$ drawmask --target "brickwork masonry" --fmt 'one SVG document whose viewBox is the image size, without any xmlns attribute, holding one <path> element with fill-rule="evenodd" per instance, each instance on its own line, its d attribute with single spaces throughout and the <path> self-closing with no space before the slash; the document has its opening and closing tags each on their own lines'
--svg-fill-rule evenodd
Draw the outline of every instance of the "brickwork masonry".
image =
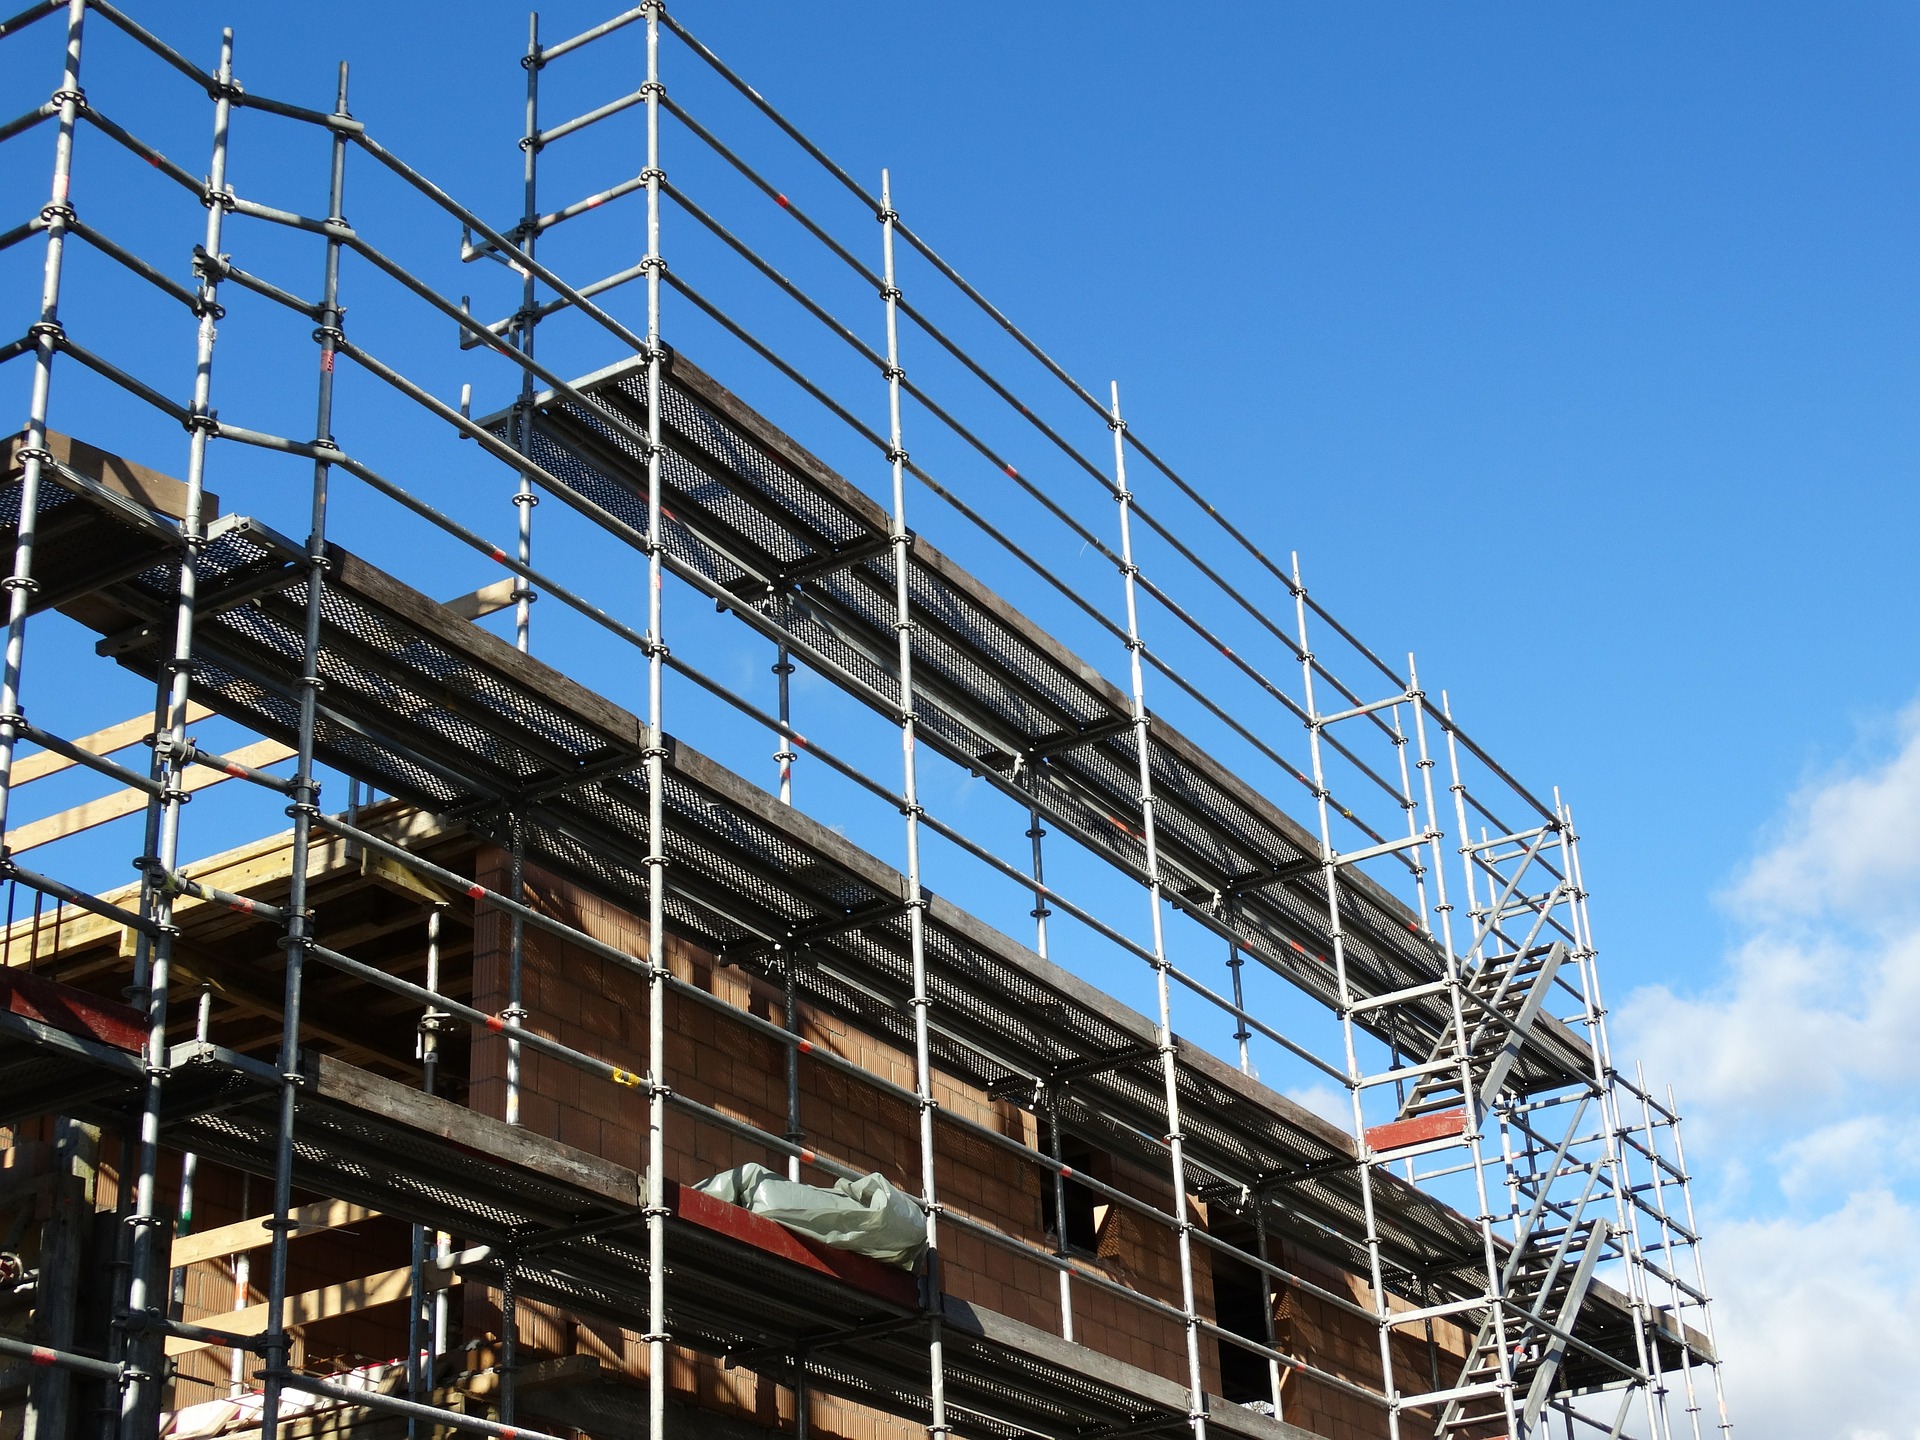
<svg viewBox="0 0 1920 1440">
<path fill-rule="evenodd" d="M 632 970 L 530 928 L 523 942 L 522 993 L 529 1028 L 634 1071 L 646 1070 L 646 985 Z M 785 1048 L 708 1007 L 668 998 L 666 1069 L 676 1091 L 779 1135 L 787 1129 Z M 919 1191 L 915 1115 L 907 1105 L 804 1059 L 800 1068 L 800 1121 L 809 1144 L 851 1166 L 877 1171 L 911 1193 Z M 637 1170 L 644 1164 L 645 1095 L 592 1077 L 547 1056 L 522 1056 L 521 1118 L 526 1127 Z M 1043 1226 L 1043 1172 L 948 1127 L 940 1134 L 936 1181 L 944 1206 L 1045 1249 L 1054 1242 Z M 952 1228 L 942 1237 L 945 1286 L 956 1297 L 1057 1334 L 1060 1326 L 1059 1282 L 1052 1268 Z M 1163 1315 L 1081 1283 L 1074 1288 L 1075 1336 L 1081 1344 L 1183 1384 L 1187 1379 L 1182 1327 Z M 1102 1205 L 1094 1250 L 1083 1262 L 1155 1300 L 1180 1303 L 1176 1241 L 1170 1232 L 1118 1207 Z M 1377 1343 L 1371 1326 L 1282 1287 L 1278 1296 L 1281 1346 L 1341 1374 L 1378 1383 Z M 792 1396 L 785 1386 L 688 1352 L 675 1351 L 672 1380 L 677 1399 L 768 1427 L 792 1424 Z M 639 1330 L 576 1319 L 548 1305 L 521 1304 L 521 1360 L 589 1354 L 628 1378 L 646 1373 Z M 530 867 L 525 881 L 531 904 L 608 945 L 639 957 L 646 953 L 645 921 L 589 892 Z M 782 1167 L 784 1160 L 743 1139 L 673 1112 L 667 1134 L 669 1178 L 690 1183 L 750 1160 Z M 670 937 L 666 960 L 675 976 L 762 1018 L 780 1020 L 784 997 L 766 981 Z M 807 1007 L 798 1018 L 804 1039 L 904 1088 L 914 1085 L 912 1056 L 842 1020 Z M 1325 1386 L 1289 1380 L 1286 1418 L 1338 1440 L 1384 1435 L 1384 1415 Z M 476 913 L 473 1004 L 494 1013 L 507 1005 L 510 926 L 506 917 L 483 907 Z M 951 1075 L 935 1074 L 935 1092 L 942 1108 L 1033 1144 L 1033 1116 Z M 817 1432 L 842 1440 L 914 1439 L 921 1428 L 826 1396 L 815 1396 L 810 1419 Z M 469 1104 L 494 1118 L 505 1115 L 507 1042 L 496 1034 L 474 1033 Z M 1165 1180 L 1118 1157 L 1101 1157 L 1100 1179 L 1161 1208 L 1171 1208 Z M 497 1339 L 498 1295 L 475 1289 L 465 1299 L 466 1339 L 484 1351 Z M 483 852 L 477 880 L 496 891 L 508 888 L 507 858 Z M 1213 1277 L 1204 1265 L 1196 1277 L 1198 1308 L 1213 1318 Z M 1395 1347 L 1405 1349 L 1424 1385 L 1428 1356 L 1424 1335 Z M 1330 1269 L 1322 1283 L 1365 1302 L 1359 1281 Z M 1207 1387 L 1221 1391 L 1216 1343 L 1202 1344 Z M 1457 1370 L 1458 1335 L 1447 1334 L 1445 1363 Z M 1189 1218 L 1206 1224 L 1205 1208 L 1188 1198 Z M 1309 1257 L 1289 1255 L 1286 1264 L 1309 1266 Z"/>
</svg>

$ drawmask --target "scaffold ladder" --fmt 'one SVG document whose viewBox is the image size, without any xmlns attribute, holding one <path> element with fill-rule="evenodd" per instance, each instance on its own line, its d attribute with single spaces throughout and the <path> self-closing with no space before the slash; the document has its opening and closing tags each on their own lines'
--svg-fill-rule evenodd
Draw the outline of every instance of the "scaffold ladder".
<svg viewBox="0 0 1920 1440">
<path fill-rule="evenodd" d="M 1455 1112 L 1464 1126 L 1483 1118 L 1500 1098 L 1567 953 L 1564 941 L 1486 956 L 1462 984 L 1470 1025 L 1461 1066 L 1424 1073 L 1409 1093 L 1398 1117 L 1403 1122 Z M 1454 1047 L 1449 1034 L 1427 1059 L 1438 1060 Z M 1467 1112 L 1468 1085 L 1472 1086 L 1471 1120 Z"/>
<path fill-rule="evenodd" d="M 1514 1249 L 1501 1281 L 1508 1304 L 1524 1312 L 1527 1321 L 1518 1340 L 1511 1342 L 1506 1358 L 1516 1397 L 1524 1396 L 1519 1412 L 1521 1438 L 1536 1434 L 1568 1347 L 1564 1335 L 1570 1330 L 1586 1296 L 1610 1232 L 1608 1220 L 1598 1217 L 1575 1224 L 1535 1232 Z M 1447 1436 L 1505 1422 L 1507 1413 L 1497 1391 L 1502 1372 L 1501 1346 L 1490 1317 L 1480 1327 L 1459 1388 L 1482 1387 L 1473 1394 L 1450 1401 L 1441 1417 L 1435 1434 Z"/>
</svg>

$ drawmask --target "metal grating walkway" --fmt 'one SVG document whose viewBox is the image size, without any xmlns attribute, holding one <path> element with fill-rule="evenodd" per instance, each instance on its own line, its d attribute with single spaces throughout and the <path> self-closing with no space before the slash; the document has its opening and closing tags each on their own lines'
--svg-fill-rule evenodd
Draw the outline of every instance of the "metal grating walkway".
<svg viewBox="0 0 1920 1440">
<path fill-rule="evenodd" d="M 543 1243 L 518 1266 L 518 1292 L 630 1328 L 645 1320 L 648 1282 L 641 1179 L 633 1170 L 323 1056 L 304 1058 L 295 1132 L 295 1185 L 414 1223 L 449 1229 L 473 1249 L 458 1258 L 461 1278 L 498 1285 L 513 1248 L 597 1224 L 607 1228 Z M 676 1196 L 669 1226 L 669 1319 L 675 1342 L 712 1355 L 761 1358 L 777 1377 L 797 1350 L 809 1353 L 808 1383 L 902 1416 L 924 1416 L 926 1355 L 913 1286 L 902 1272 L 890 1271 L 891 1285 L 867 1285 L 804 1268 L 753 1241 L 752 1226 L 778 1228 L 741 1212 L 742 1232 L 719 1229 Z M 1070 1435 L 1084 1430 L 1184 1425 L 1187 1393 L 1178 1384 L 952 1299 L 944 1310 L 953 1357 L 947 1379 L 976 1436 Z M 192 1042 L 172 1051 L 162 1128 L 164 1143 L 257 1175 L 273 1174 L 280 1088 L 274 1067 L 216 1047 Z M 1214 1423 L 1240 1440 L 1290 1440 L 1305 1433 L 1215 1399 Z M 36 1040 L 0 1027 L 0 1068 L 40 1053 Z M 112 1067 L 110 1047 L 76 1040 L 102 1067 Z M 866 1331 L 854 1344 L 834 1345 L 833 1331 Z"/>
<path fill-rule="evenodd" d="M 507 811 L 520 814 L 529 857 L 634 908 L 643 908 L 646 800 L 641 725 L 633 716 L 338 547 L 331 547 L 319 670 L 325 680 L 315 754 L 386 792 L 504 836 Z M 667 795 L 671 927 L 721 956 L 813 928 L 812 964 L 802 968 L 802 997 L 906 1045 L 910 967 L 900 874 L 684 745 L 670 742 Z M 1049 1074 L 1058 1065 L 1134 1049 L 1135 1056 L 1074 1082 L 1065 1122 L 1150 1158 L 1166 1123 L 1152 1023 L 934 895 L 927 913 L 930 980 L 939 1017 L 938 1064 L 980 1085 Z M 1361 1262 L 1363 1230 L 1352 1143 L 1343 1133 L 1195 1047 L 1182 1044 L 1178 1072 L 1193 1183 L 1259 1192 L 1279 1223 L 1349 1266 Z M 195 697 L 273 738 L 294 738 L 306 578 L 298 547 L 242 516 L 216 520 L 202 558 Z M 1472 1222 L 1398 1179 L 1376 1170 L 1375 1197 L 1388 1260 L 1443 1292 L 1465 1298 L 1482 1292 L 1479 1233 Z M 100 649 L 143 674 L 154 675 L 169 638 L 177 560 L 163 554 L 142 573 L 110 584 L 62 608 L 105 635 Z M 1630 1349 L 1630 1329 L 1609 1324 L 1625 1299 L 1601 1297 L 1589 1312 Z"/>
<path fill-rule="evenodd" d="M 670 360 L 663 404 L 665 539 L 673 554 L 780 625 L 799 654 L 820 657 L 825 676 L 894 695 L 895 599 L 888 517 L 877 504 L 675 352 Z M 909 584 L 914 617 L 916 708 L 924 738 L 969 770 L 1010 774 L 1017 755 L 1036 784 L 1032 797 L 1055 822 L 1130 875 L 1144 876 L 1140 790 L 1128 700 L 1116 686 L 917 535 Z M 1318 843 L 1306 830 L 1168 724 L 1157 721 L 1149 730 L 1160 856 L 1168 894 L 1200 912 L 1221 896 L 1236 897 L 1227 922 L 1258 959 L 1330 1007 L 1337 1005 Z M 646 464 L 639 447 L 594 410 L 550 393 L 538 398 L 530 457 L 586 500 L 645 534 Z M 1349 977 L 1358 996 L 1390 993 L 1444 977 L 1445 959 L 1406 907 L 1356 869 L 1343 872 L 1341 902 Z M 1585 1040 L 1551 1019 L 1530 1039 L 1515 1071 L 1516 1093 L 1586 1083 L 1593 1071 Z M 1449 1023 L 1444 995 L 1373 1010 L 1363 1022 L 1405 1053 L 1431 1053 Z M 594 374 L 573 386 L 644 434 L 646 367 L 636 359 Z M 503 438 L 512 436 L 517 417 L 509 411 L 486 422 Z M 803 606 L 779 603 L 786 594 L 804 595 Z"/>
</svg>

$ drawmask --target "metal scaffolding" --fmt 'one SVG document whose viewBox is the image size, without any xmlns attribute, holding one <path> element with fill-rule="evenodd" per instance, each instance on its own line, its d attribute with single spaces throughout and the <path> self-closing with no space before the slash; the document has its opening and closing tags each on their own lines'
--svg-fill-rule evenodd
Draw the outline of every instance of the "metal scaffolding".
<svg viewBox="0 0 1920 1440">
<path fill-rule="evenodd" d="M 1370 1408 L 1382 1434 L 1494 1435 L 1730 1433 L 1676 1103 L 1612 1060 L 1572 809 L 1511 777 L 1405 669 L 1383 660 L 1122 420 L 1117 383 L 1099 400 L 902 220 L 887 172 L 871 193 L 654 0 L 552 45 L 528 27 L 519 222 L 496 228 L 352 117 L 343 65 L 331 109 L 301 107 L 242 87 L 229 31 L 210 71 L 105 0 L 42 0 L 0 25 L 11 74 L 65 21 L 48 99 L 0 127 L 5 154 L 54 134 L 51 191 L 35 217 L 0 217 L 0 251 L 43 245 L 37 310 L 0 359 L 29 372 L 28 423 L 8 451 L 3 514 L 13 545 L 0 702 L 0 879 L 130 935 L 138 1054 L 0 1013 L 6 1119 L 81 1103 L 130 1131 L 133 1161 L 110 1349 L 0 1343 L 51 1368 L 29 1411 L 60 1440 L 67 1375 L 107 1387 L 122 1440 L 156 1433 L 171 1337 L 224 1346 L 262 1390 L 262 1440 L 291 1389 L 419 1424 L 546 1440 L 515 1417 L 521 1301 L 624 1321 L 644 1314 L 649 1440 L 668 1434 L 670 1347 L 786 1377 L 802 1437 L 812 1390 L 847 1397 L 945 1436 L 1287 1435 L 1290 1376 Z M 800 1176 L 861 1173 L 808 1143 L 799 1083 L 812 1065 L 912 1110 L 929 1253 L 917 1286 L 881 1299 L 741 1253 L 668 1175 L 669 1120 L 722 1134 Z M 287 1254 L 302 1191 L 370 1207 L 412 1225 L 406 1397 L 346 1385 L 296 1363 Z M 186 1322 L 167 1299 L 163 1154 L 185 1153 L 271 1181 L 266 1322 L 257 1337 Z M 145 772 L 30 720 L 28 636 L 54 610 L 98 638 L 98 654 L 155 685 Z M 145 820 L 135 889 L 116 893 L 79 850 L 74 881 L 27 866 L 14 791 L 43 754 L 128 788 Z M 227 1045 L 175 959 L 185 898 L 278 928 L 285 973 L 270 1056 Z M 597 1054 L 539 1032 L 522 991 L 529 934 L 569 943 L 645 986 L 645 1055 Z M 424 984 L 329 943 L 307 889 L 322 851 L 340 845 L 425 887 Z M 667 1039 L 678 1008 L 703 1009 L 780 1048 L 785 1128 L 767 1129 L 675 1090 Z M 183 861 L 183 808 L 205 771 L 292 825 L 283 902 L 222 890 Z M 252 428 L 215 406 L 215 339 L 275 334 L 308 325 L 319 358 L 312 438 Z M 521 1103 L 528 1055 L 622 1086 L 646 1159 L 561 1169 Z M 319 973 L 411 1006 L 418 1042 L 410 1085 L 357 1070 L 318 1045 L 302 1004 Z M 962 1235 L 1058 1273 L 1056 1335 L 954 1303 L 943 1284 L 941 1240 Z M 1005 1233 L 938 1193 L 939 1159 L 957 1138 L 1035 1174 L 1055 1217 L 1046 1245 Z M 433 1362 L 449 1348 L 446 1276 L 498 1291 L 502 1334 L 494 1417 L 434 1402 Z M 1083 1262 L 1068 1240 L 1069 1186 L 1170 1236 L 1180 1279 L 1171 1301 Z M 1087 1290 L 1156 1316 L 1180 1334 L 1185 1382 L 1100 1362 L 1074 1312 Z M 508 577 L 444 605 L 351 548 L 401 521 Z M 441 979 L 441 914 L 458 897 L 503 920 L 506 1005 L 479 1009 Z M 1379 1374 L 1363 1382 L 1288 1351 L 1273 1323 L 1278 1288 L 1310 1296 L 1371 1333 Z M 325 214 L 266 203 L 229 159 L 237 130 L 325 150 Z M 543 211 L 543 153 L 628 115 L 645 129 L 589 156 L 643 155 L 637 174 Z M 498 890 L 368 819 L 379 794 L 500 847 L 509 877 Z M 497 1035 L 506 1061 L 497 1124 L 437 1093 L 443 1031 Z M 529 864 L 646 916 L 643 954 L 610 944 L 533 902 Z M 151 377 L 122 293 L 183 308 L 193 324 L 190 400 Z M 785 994 L 777 1020 L 734 1008 L 673 972 L 670 936 L 766 978 Z M 561 123 L 542 125 L 541 76 L 575 54 L 644 82 Z M 644 252 L 576 281 L 567 237 L 625 199 L 644 206 Z M 857 1022 L 913 1059 L 907 1086 L 809 1044 L 800 1007 Z M 459 236 L 429 267 L 504 266 L 512 312 L 491 322 L 411 258 L 428 223 Z M 151 434 L 154 418 L 185 427 L 184 484 L 109 460 L 63 432 Z M 177 240 L 119 194 L 110 166 L 130 157 L 206 210 Z M 193 91 L 212 101 L 212 154 L 201 177 L 141 135 Z M 1167 1196 L 1156 1204 L 1068 1163 L 1070 1137 L 1158 1168 Z M 1032 1114 L 1031 1139 L 981 1124 L 942 1102 L 938 1077 L 957 1077 Z M 1255 1277 L 1265 1322 L 1231 1329 L 1199 1291 L 1214 1264 Z M 199 746 L 191 729 L 206 714 L 277 745 L 294 772 Z M 159 72 L 110 95 L 81 89 L 82 38 Z M 1457 1323 L 1470 1343 L 1456 1374 L 1408 1374 L 1411 1335 Z M 1361 1301 L 1273 1259 L 1272 1236 L 1296 1237 L 1364 1282 Z M 1263 1408 L 1221 1403 L 1205 1355 L 1247 1355 L 1267 1384 Z M 269 468 L 307 468 L 306 536 L 293 541 L 245 508 L 286 509 Z M 421 480 L 388 474 L 336 434 L 376 394 L 375 450 L 420 457 Z M 489 416 L 443 394 L 449 365 L 470 366 L 505 402 Z M 876 723 L 901 737 L 898 785 L 860 763 Z M 1286 1086 L 1338 1090 L 1344 1134 L 1284 1097 Z M 104 298 L 63 321 L 76 241 Z M 1143 977 L 1149 1017 L 1089 986 L 1093 974 Z M 865 286 L 885 307 L 878 345 L 838 299 Z M 775 794 L 740 778 L 777 737 Z M 389 300 L 458 345 L 381 323 Z M 879 821 L 903 819 L 898 866 L 877 858 Z M 487 539 L 488 502 L 514 505 L 513 541 Z M 879 269 L 839 220 L 879 223 Z M 348 172 L 370 191 L 364 226 L 346 219 Z M 776 700 L 737 680 L 771 653 Z M 774 425 L 778 413 L 840 458 L 838 469 Z M 1001 912 L 1033 921 L 1032 949 L 991 924 Z M 752 407 L 688 358 L 729 364 Z M 303 299 L 290 255 L 310 255 L 320 298 Z M 321 808 L 325 778 L 352 782 L 347 811 Z M 926 345 L 926 380 L 904 370 L 902 340 Z M 533 600 L 561 606 L 534 651 Z M 476 623 L 511 608 L 511 643 Z M 1123 608 L 1088 582 L 1111 567 Z M 885 423 L 859 390 L 885 381 Z"/>
</svg>

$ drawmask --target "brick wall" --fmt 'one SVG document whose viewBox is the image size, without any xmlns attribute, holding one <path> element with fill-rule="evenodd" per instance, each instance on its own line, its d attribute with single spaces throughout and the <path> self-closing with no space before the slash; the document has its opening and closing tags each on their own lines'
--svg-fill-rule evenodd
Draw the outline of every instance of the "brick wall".
<svg viewBox="0 0 1920 1440">
<path fill-rule="evenodd" d="M 294 1295 L 411 1265 L 411 1228 L 400 1221 L 375 1215 L 332 1230 L 296 1235 L 288 1246 L 288 1295 Z M 404 1358 L 407 1347 L 405 1304 L 396 1300 L 291 1327 L 296 1362 L 324 1371 Z M 272 1181 L 258 1177 L 247 1179 L 217 1166 L 202 1165 L 196 1177 L 193 1231 L 197 1233 L 271 1211 Z M 236 1303 L 235 1263 L 229 1256 L 199 1262 L 187 1268 L 182 1319 L 218 1327 Z M 179 1355 L 173 1406 L 185 1406 L 227 1394 L 230 1351 L 209 1347 Z M 247 1305 L 266 1301 L 270 1255 L 263 1244 L 249 1252 Z M 164 1159 L 159 1194 L 178 1196 L 177 1157 Z M 251 1377 L 261 1361 L 251 1356 L 244 1368 L 249 1389 L 258 1386 Z M 294 1192 L 296 1207 L 316 1197 Z"/>
<path fill-rule="evenodd" d="M 646 1069 L 646 986 L 632 970 L 530 928 L 523 944 L 522 998 L 531 1028 L 633 1071 Z M 787 1130 L 785 1048 L 696 1003 L 668 996 L 667 1076 L 677 1092 L 778 1134 Z M 875 1170 L 911 1194 L 919 1191 L 917 1119 L 913 1106 L 804 1059 L 800 1069 L 800 1116 L 809 1144 L 854 1168 Z M 644 1158 L 645 1095 L 592 1077 L 558 1060 L 523 1052 L 521 1117 L 526 1126 L 639 1170 Z M 1042 1216 L 1043 1172 L 980 1140 L 943 1127 L 938 1135 L 935 1182 L 944 1206 L 1038 1247 L 1050 1247 Z M 1059 1283 L 1055 1269 L 949 1225 L 941 1238 L 946 1291 L 957 1297 L 1057 1334 L 1060 1327 Z M 1083 1344 L 1184 1384 L 1188 1370 L 1180 1323 L 1079 1282 L 1074 1286 L 1075 1338 Z M 1094 1258 L 1081 1262 L 1155 1298 L 1178 1306 L 1181 1286 L 1173 1233 L 1116 1206 L 1107 1208 Z M 543 911 L 628 954 L 645 955 L 644 921 L 580 888 L 529 869 L 528 895 Z M 522 1353 L 596 1353 L 632 1374 L 645 1366 L 632 1334 L 574 1321 L 550 1309 L 522 1304 Z M 783 1159 L 744 1139 L 670 1111 L 667 1170 L 672 1179 L 693 1182 L 752 1159 L 782 1169 Z M 670 937 L 666 957 L 675 975 L 765 1019 L 781 1019 L 784 997 L 768 984 Z M 812 1043 L 902 1087 L 915 1083 L 911 1055 L 810 1006 L 801 1010 L 800 1031 Z M 749 1377 L 685 1354 L 676 1360 L 676 1386 L 708 1403 L 771 1423 L 785 1401 Z M 476 915 L 473 1004 L 494 1012 L 506 1006 L 510 920 L 484 907 Z M 943 1109 L 1032 1144 L 1034 1117 L 952 1076 L 936 1073 L 933 1089 Z M 506 1041 L 497 1035 L 475 1034 L 470 1104 L 494 1116 L 504 1115 Z M 1102 1179 L 1165 1210 L 1172 1207 L 1165 1179 L 1116 1159 Z M 812 1419 L 823 1431 L 858 1440 L 887 1419 L 823 1403 Z M 468 1301 L 469 1333 L 478 1336 L 498 1327 L 497 1302 L 478 1294 Z M 503 892 L 509 879 L 504 855 L 482 856 L 479 882 Z M 1195 1275 L 1200 1310 L 1211 1314 L 1211 1274 L 1202 1262 Z M 1219 1390 L 1213 1341 L 1202 1346 L 1208 1388 Z M 802 1178 L 830 1184 L 819 1171 Z"/>
<path fill-rule="evenodd" d="M 1382 1389 L 1383 1375 L 1377 1327 L 1298 1286 L 1276 1285 L 1276 1349 L 1304 1358 L 1323 1371 L 1375 1390 Z M 1289 1422 L 1336 1440 L 1375 1440 L 1387 1431 L 1383 1409 L 1317 1379 L 1294 1372 L 1283 1379 L 1283 1413 Z M 1396 1387 L 1403 1395 L 1448 1388 L 1456 1384 L 1472 1337 L 1445 1318 L 1393 1330 L 1391 1356 Z M 1322 1288 L 1371 1310 L 1375 1295 L 1369 1284 L 1290 1242 L 1282 1242 L 1269 1251 L 1276 1263 Z M 1402 1434 L 1429 1434 L 1438 1413 L 1422 1409 L 1402 1413 Z M 1389 1295 L 1390 1311 L 1415 1309 L 1411 1303 Z"/>
<path fill-rule="evenodd" d="M 522 991 L 530 1028 L 637 1072 L 646 1070 L 646 987 L 632 970 L 532 929 L 525 936 Z M 666 1066 L 676 1091 L 777 1134 L 786 1131 L 786 1048 L 707 1007 L 669 995 Z M 915 1107 L 805 1059 L 800 1066 L 801 1123 L 811 1145 L 853 1167 L 876 1170 L 912 1194 L 920 1188 Z M 522 1055 L 522 1120 L 529 1128 L 637 1170 L 644 1166 L 645 1094 L 594 1078 L 560 1061 L 531 1052 Z M 936 1185 L 946 1207 L 1042 1249 L 1051 1247 L 1042 1205 L 1051 1177 L 979 1139 L 945 1126 L 938 1133 Z M 1058 1272 L 949 1225 L 942 1238 L 946 1289 L 956 1297 L 1057 1334 L 1061 1323 Z M 1073 1285 L 1074 1333 L 1078 1342 L 1184 1385 L 1188 1374 L 1180 1322 L 1078 1280 Z M 1323 1370 L 1374 1388 L 1382 1378 L 1375 1327 L 1300 1288 L 1275 1284 L 1276 1344 Z M 1169 1305 L 1181 1300 L 1175 1236 L 1128 1210 L 1101 1202 L 1090 1251 L 1075 1262 Z M 406 1264 L 407 1227 L 379 1218 L 293 1244 L 289 1290 L 296 1292 Z M 771 1428 L 793 1424 L 792 1393 L 783 1385 L 687 1352 L 673 1351 L 671 1381 L 677 1399 Z M 635 1329 L 575 1318 L 545 1304 L 520 1305 L 521 1362 L 588 1354 L 630 1378 L 645 1374 L 645 1350 Z M 301 1327 L 300 1344 L 307 1360 L 348 1365 L 397 1357 L 405 1350 L 403 1307 L 393 1303 Z M 1288 1372 L 1281 1396 L 1286 1420 L 1334 1440 L 1375 1440 L 1387 1431 L 1382 1410 L 1321 1381 Z M 629 955 L 645 955 L 644 922 L 580 888 L 530 870 L 528 898 L 546 912 Z M 673 1110 L 668 1113 L 668 1175 L 688 1183 L 751 1159 L 783 1168 L 781 1157 Z M 784 1001 L 774 987 L 670 937 L 666 957 L 676 976 L 764 1019 L 780 1020 Z M 801 1031 L 810 1042 L 904 1088 L 914 1084 L 911 1055 L 835 1017 L 802 1008 Z M 1423 1326 L 1395 1333 L 1393 1366 L 1402 1390 L 1429 1389 L 1436 1354 L 1442 1387 L 1456 1378 L 1468 1337 L 1440 1320 L 1430 1342 Z M 510 923 L 495 911 L 476 909 L 473 1004 L 491 1013 L 506 1008 Z M 1032 1115 L 950 1075 L 934 1076 L 941 1108 L 1031 1144 L 1037 1139 Z M 919 1440 L 921 1428 L 827 1396 L 814 1396 L 811 1421 L 824 1437 L 858 1440 Z M 462 1371 L 481 1371 L 498 1360 L 498 1295 L 465 1287 Z M 506 1040 L 479 1030 L 472 1035 L 470 1104 L 486 1114 L 504 1116 Z M 1103 1182 L 1166 1211 L 1174 1208 L 1164 1175 L 1117 1156 L 1098 1156 L 1086 1167 Z M 189 1276 L 185 1318 L 216 1320 L 233 1305 L 233 1273 L 225 1260 L 195 1266 Z M 1277 1237 L 1274 1260 L 1364 1307 L 1372 1303 L 1365 1282 Z M 202 1169 L 196 1231 L 241 1217 L 240 1179 L 210 1166 Z M 226 1380 L 225 1351 L 182 1356 L 178 1404 L 208 1397 Z M 1214 1255 L 1202 1246 L 1195 1253 L 1198 1309 L 1214 1316 Z M 506 856 L 483 851 L 477 879 L 496 891 L 508 887 Z M 1224 1393 L 1216 1341 L 1202 1337 L 1206 1388 Z M 104 1160 L 101 1206 L 112 1206 L 114 1159 Z M 161 1194 L 177 1193 L 177 1156 L 161 1179 Z M 1187 1218 L 1206 1225 L 1205 1208 L 1187 1198 Z M 266 1183 L 253 1181 L 252 1213 L 260 1211 Z"/>
</svg>

